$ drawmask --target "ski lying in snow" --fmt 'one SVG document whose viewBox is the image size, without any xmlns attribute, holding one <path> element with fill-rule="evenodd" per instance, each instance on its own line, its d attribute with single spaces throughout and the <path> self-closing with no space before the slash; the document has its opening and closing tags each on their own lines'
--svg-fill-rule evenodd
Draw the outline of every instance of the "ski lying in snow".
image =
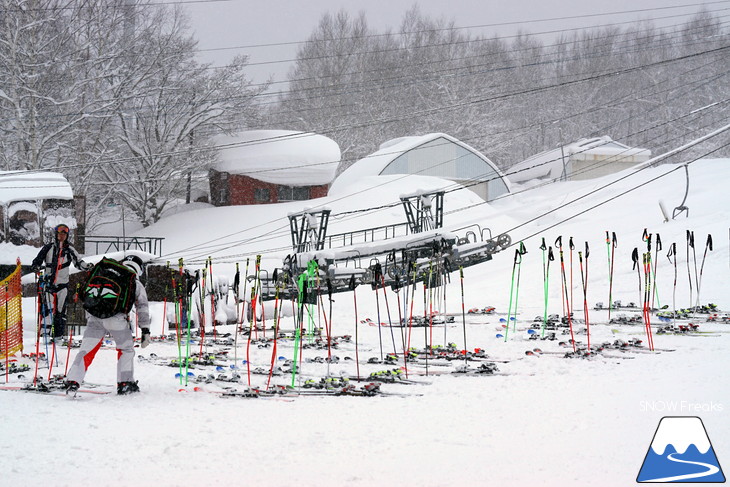
<svg viewBox="0 0 730 487">
<path fill-rule="evenodd" d="M 359 388 L 353 385 L 348 385 L 343 387 L 330 389 L 318 389 L 296 388 L 292 390 L 289 394 L 300 396 L 342 396 L 365 397 L 386 396 L 403 397 L 416 396 L 422 394 L 397 393 L 382 391 L 380 382 L 371 382 Z"/>
<path fill-rule="evenodd" d="M 390 396 L 403 397 L 421 394 L 410 394 L 386 392 L 381 389 L 380 383 L 372 382 L 359 387 L 350 384 L 327 388 L 279 386 L 275 386 L 271 389 L 267 390 L 252 388 L 248 388 L 242 391 L 234 390 L 225 390 L 220 392 L 210 391 L 219 395 L 224 398 L 238 398 L 255 399 L 259 398 L 270 399 L 276 399 L 309 396 L 344 396 L 363 397 Z"/>
<path fill-rule="evenodd" d="M 82 397 L 86 394 L 103 395 L 109 394 L 113 391 L 111 389 L 93 388 L 81 388 L 75 391 L 67 391 L 65 388 L 49 386 L 43 383 L 35 385 L 30 384 L 20 385 L 4 385 L 0 386 L 0 390 L 7 391 L 15 391 L 35 393 L 44 395 L 65 396 L 72 398 Z"/>
<path fill-rule="evenodd" d="M 614 359 L 632 359 L 635 357 L 620 355 L 606 354 L 601 351 L 594 350 L 590 352 L 584 349 L 579 349 L 575 351 L 544 351 L 538 348 L 526 351 L 525 356 L 534 356 L 539 357 L 544 355 L 549 356 L 553 356 L 563 358 L 580 358 L 589 359 L 598 357 Z"/>
<path fill-rule="evenodd" d="M 514 374 L 500 372 L 495 363 L 483 363 L 476 367 L 465 365 L 460 365 L 451 370 L 431 370 L 419 369 L 415 370 L 409 369 L 408 375 L 429 376 L 478 376 L 482 377 L 489 376 L 506 376 Z"/>
<path fill-rule="evenodd" d="M 227 398 L 257 399 L 283 401 L 284 402 L 291 402 L 294 400 L 286 397 L 285 396 L 286 394 L 274 389 L 268 390 L 253 388 L 247 388 L 240 391 L 234 388 L 224 388 L 215 390 L 211 390 L 198 386 L 196 386 L 191 389 L 182 388 L 177 391 L 180 392 L 184 392 L 205 393 L 214 394 L 220 397 Z"/>
</svg>

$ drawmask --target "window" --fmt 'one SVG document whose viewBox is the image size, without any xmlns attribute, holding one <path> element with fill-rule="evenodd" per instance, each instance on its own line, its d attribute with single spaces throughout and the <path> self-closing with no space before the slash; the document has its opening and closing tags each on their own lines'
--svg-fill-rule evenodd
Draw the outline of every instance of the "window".
<svg viewBox="0 0 730 487">
<path fill-rule="evenodd" d="M 270 202 L 271 198 L 270 197 L 270 190 L 265 188 L 255 188 L 254 193 L 254 200 L 257 202 Z"/>
<path fill-rule="evenodd" d="M 440 137 L 412 149 L 397 157 L 386 166 L 380 173 L 384 175 L 397 174 L 414 174 L 444 178 L 469 183 L 480 181 L 486 182 L 488 186 L 488 198 L 492 199 L 509 191 L 502 178 L 491 165 L 478 155 L 469 150 L 442 137 Z"/>
<path fill-rule="evenodd" d="M 294 187 L 293 190 L 293 199 L 298 201 L 305 200 L 309 199 L 309 188 L 307 187 Z"/>
<path fill-rule="evenodd" d="M 303 186 L 300 187 L 284 186 L 283 185 L 278 187 L 278 201 L 299 201 L 306 200 L 310 198 L 309 187 Z"/>
</svg>

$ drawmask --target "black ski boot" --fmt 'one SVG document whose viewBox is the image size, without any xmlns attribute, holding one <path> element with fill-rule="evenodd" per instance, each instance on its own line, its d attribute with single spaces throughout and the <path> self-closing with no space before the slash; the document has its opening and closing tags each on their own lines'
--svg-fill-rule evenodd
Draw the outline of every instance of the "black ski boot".
<svg viewBox="0 0 730 487">
<path fill-rule="evenodd" d="M 74 381 L 67 381 L 63 384 L 67 394 L 72 393 L 76 393 L 76 391 L 78 391 L 80 386 L 78 382 Z"/>
<path fill-rule="evenodd" d="M 119 382 L 117 385 L 117 394 L 122 395 L 139 392 L 140 390 L 138 386 L 138 380 L 133 382 Z"/>
</svg>

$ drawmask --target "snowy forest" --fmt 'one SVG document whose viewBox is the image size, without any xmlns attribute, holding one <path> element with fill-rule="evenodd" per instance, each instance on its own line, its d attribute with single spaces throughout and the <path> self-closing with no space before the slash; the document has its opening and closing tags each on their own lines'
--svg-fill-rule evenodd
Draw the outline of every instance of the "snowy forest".
<svg viewBox="0 0 730 487">
<path fill-rule="evenodd" d="M 0 170 L 49 170 L 62 172 L 87 201 L 86 228 L 92 233 L 108 203 L 121 204 L 145 226 L 158 221 L 169 207 L 207 190 L 207 170 L 216 153 L 215 137 L 245 129 L 268 128 L 308 131 L 332 137 L 342 148 L 341 170 L 394 137 L 443 131 L 480 150 L 504 170 L 533 154 L 584 137 L 606 135 L 629 145 L 647 148 L 657 155 L 716 128 L 726 116 L 730 92 L 728 77 L 730 34 L 722 10 L 701 9 L 691 18 L 678 15 L 673 27 L 658 28 L 649 22 L 618 23 L 595 28 L 546 33 L 521 31 L 510 37 L 479 37 L 443 18 L 428 18 L 414 5 L 391 31 L 379 32 L 369 27 L 366 14 L 353 16 L 343 11 L 323 15 L 309 38 L 300 44 L 296 60 L 284 82 L 253 83 L 247 73 L 247 55 L 235 56 L 224 68 L 201 62 L 184 6 L 131 1 L 0 0 Z M 716 142 L 689 157 L 728 156 L 728 149 Z"/>
</svg>

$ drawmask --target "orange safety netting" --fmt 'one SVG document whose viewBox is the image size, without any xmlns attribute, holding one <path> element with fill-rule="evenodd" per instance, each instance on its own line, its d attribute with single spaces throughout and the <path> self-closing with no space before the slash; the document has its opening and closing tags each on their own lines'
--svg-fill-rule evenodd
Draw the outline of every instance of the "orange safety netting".
<svg viewBox="0 0 730 487">
<path fill-rule="evenodd" d="M 0 359 L 3 359 L 16 353 L 23 350 L 22 294 L 21 277 L 21 266 L 18 260 L 16 268 L 8 277 L 0 282 Z"/>
</svg>

